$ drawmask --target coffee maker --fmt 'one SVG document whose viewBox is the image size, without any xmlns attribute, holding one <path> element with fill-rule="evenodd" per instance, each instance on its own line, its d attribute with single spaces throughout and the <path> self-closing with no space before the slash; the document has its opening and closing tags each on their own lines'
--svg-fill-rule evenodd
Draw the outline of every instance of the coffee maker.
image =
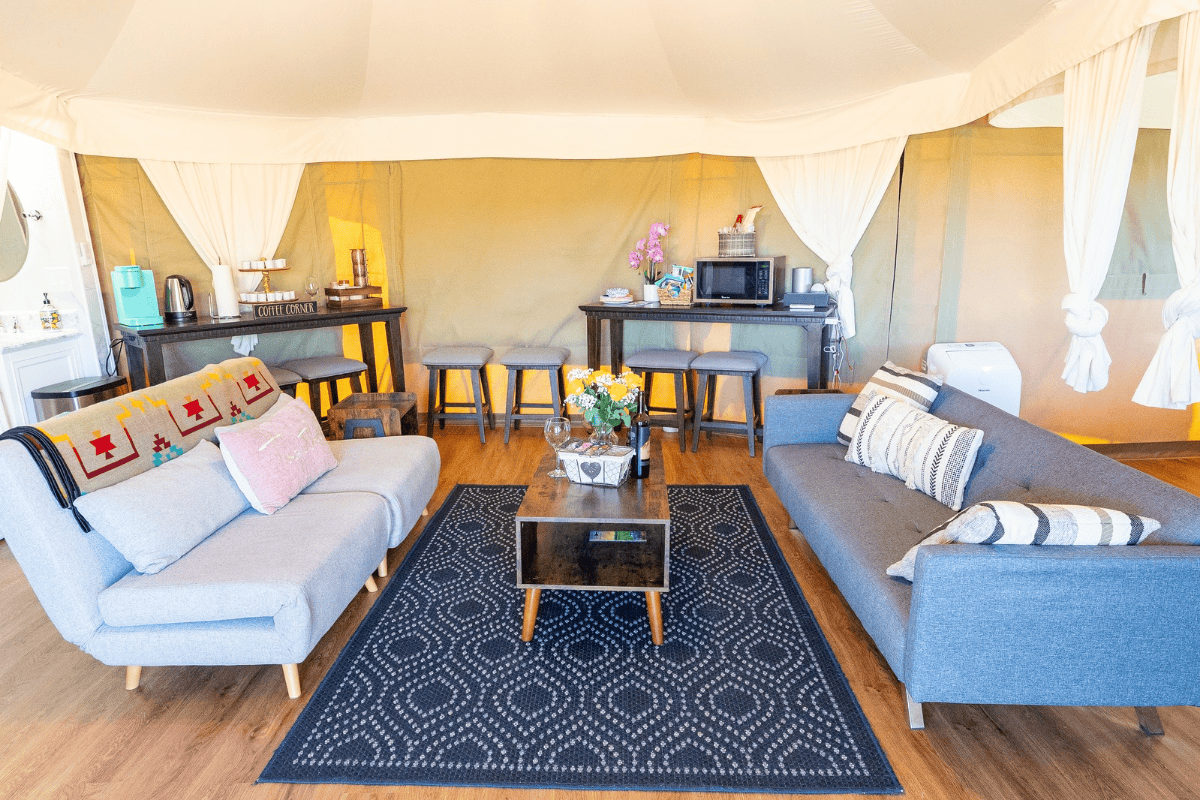
<svg viewBox="0 0 1200 800">
<path fill-rule="evenodd" d="M 133 265 L 115 267 L 110 274 L 112 279 L 119 323 L 133 327 L 144 327 L 163 324 L 163 318 L 159 312 L 159 304 L 155 289 L 153 272 Z"/>
</svg>

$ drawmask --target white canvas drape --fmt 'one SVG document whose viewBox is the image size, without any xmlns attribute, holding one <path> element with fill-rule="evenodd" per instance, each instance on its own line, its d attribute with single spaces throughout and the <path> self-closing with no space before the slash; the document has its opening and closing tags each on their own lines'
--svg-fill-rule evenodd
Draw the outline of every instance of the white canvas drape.
<svg viewBox="0 0 1200 800">
<path fill-rule="evenodd" d="M 149 178 L 188 240 L 212 271 L 220 316 L 228 315 L 229 298 L 220 289 L 229 284 L 222 266 L 236 268 L 240 261 L 272 258 L 282 236 L 293 205 L 304 164 L 220 164 L 139 160 Z M 236 314 L 236 292 L 232 300 Z M 252 273 L 249 279 L 258 281 Z"/>
<path fill-rule="evenodd" d="M 1200 11 L 1180 17 L 1176 92 L 1168 157 L 1167 180 L 1167 202 L 1175 264 L 1181 287 L 1170 296 L 1164 305 L 1162 317 L 1166 330 L 1159 343 L 1156 352 L 1133 397 L 1134 402 L 1151 407 L 1182 409 L 1200 400 L 1200 369 L 1197 364 L 1195 340 L 1200 334 Z"/>
<path fill-rule="evenodd" d="M 1098 391 L 1106 386 L 1111 359 L 1100 334 L 1108 319 L 1108 311 L 1095 300 L 1105 280 L 1117 237 L 1136 141 L 1143 86 L 1150 47 L 1157 25 L 1151 25 L 1066 71 L 1064 88 L 1064 250 L 1070 292 L 1062 302 L 1071 339 L 1062 378 L 1078 392 Z"/>
<path fill-rule="evenodd" d="M 11 133 L 7 128 L 0 127 L 0 216 L 2 216 L 5 202 L 6 202 L 8 161 Z M 4 402 L 4 398 L 0 395 L 0 425 L 6 430 L 10 425 Z"/>
<path fill-rule="evenodd" d="M 828 291 L 836 298 L 843 336 L 849 340 L 856 332 L 852 285 L 853 267 L 852 255 L 891 180 L 908 137 L 899 137 L 849 148 L 801 156 L 761 157 L 756 160 L 770 190 L 786 219 L 803 242 L 828 265 L 824 283 Z"/>
</svg>

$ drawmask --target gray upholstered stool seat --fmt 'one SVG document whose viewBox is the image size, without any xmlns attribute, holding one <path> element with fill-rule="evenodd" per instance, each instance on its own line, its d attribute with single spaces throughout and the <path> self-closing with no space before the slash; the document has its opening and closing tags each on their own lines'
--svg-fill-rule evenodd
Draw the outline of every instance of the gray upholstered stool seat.
<svg viewBox="0 0 1200 800">
<path fill-rule="evenodd" d="M 693 351 L 666 349 L 648 349 L 634 353 L 624 360 L 628 369 L 641 373 L 644 379 L 643 390 L 647 399 L 647 407 L 652 425 L 676 427 L 678 431 L 680 452 L 686 449 L 687 419 L 694 419 L 695 391 L 691 368 L 692 361 L 700 354 Z M 674 408 L 651 405 L 653 375 L 657 373 L 665 373 L 674 375 L 676 404 Z"/>
<path fill-rule="evenodd" d="M 367 364 L 360 360 L 347 358 L 339 355 L 322 355 L 286 361 L 282 367 L 300 376 L 301 380 L 309 384 L 314 413 L 321 417 L 321 399 L 320 386 L 324 383 L 328 388 L 330 407 L 337 404 L 339 400 L 337 381 L 346 378 L 350 379 L 354 392 L 362 392 L 361 374 L 367 370 Z"/>
<path fill-rule="evenodd" d="M 481 346 L 447 346 L 433 349 L 423 357 L 422 362 L 429 370 L 429 393 L 427 423 L 427 435 L 432 437 L 435 420 L 443 430 L 446 419 L 472 416 L 476 418 L 481 443 L 486 443 L 485 427 L 485 412 L 488 427 L 494 430 L 495 422 L 487 374 L 485 367 L 494 352 L 490 348 Z M 471 372 L 474 392 L 474 402 L 446 402 L 446 376 L 448 370 L 467 370 Z M 448 408 L 463 407 L 474 408 L 473 412 L 448 412 Z"/>
<path fill-rule="evenodd" d="M 295 372 L 282 366 L 277 366 L 267 365 L 267 368 L 276 384 L 286 393 L 294 397 L 296 389 L 296 385 L 302 382 L 303 378 Z"/>
<path fill-rule="evenodd" d="M 563 403 L 565 392 L 565 380 L 563 369 L 569 355 L 568 349 L 556 347 L 512 347 L 499 360 L 508 370 L 508 380 L 504 426 L 504 442 L 508 444 L 511 429 L 520 427 L 521 420 L 544 420 L 552 416 L 566 416 Z M 546 371 L 549 380 L 551 403 L 528 402 L 523 400 L 525 371 Z M 536 408 L 551 409 L 550 413 L 526 413 L 522 408 Z"/>
<path fill-rule="evenodd" d="M 755 456 L 755 441 L 762 431 L 761 396 L 761 372 L 768 362 L 766 354 L 754 351 L 713 351 L 698 356 L 692 362 L 698 381 L 698 395 L 701 405 L 693 426 L 692 451 L 696 453 L 701 430 L 746 432 L 750 455 Z M 743 383 L 743 394 L 746 417 L 745 422 L 714 419 L 717 375 L 740 377 Z"/>
</svg>

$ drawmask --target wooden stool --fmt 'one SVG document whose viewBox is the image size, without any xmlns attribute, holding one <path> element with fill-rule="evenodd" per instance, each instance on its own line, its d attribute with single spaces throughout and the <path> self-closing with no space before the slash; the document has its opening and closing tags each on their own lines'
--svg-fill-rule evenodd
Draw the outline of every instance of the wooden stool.
<svg viewBox="0 0 1200 800">
<path fill-rule="evenodd" d="M 568 349 L 555 347 L 513 347 L 499 361 L 508 369 L 508 380 L 504 429 L 504 443 L 509 443 L 510 429 L 519 428 L 521 420 L 545 420 L 552 416 L 565 416 L 563 401 L 565 394 L 565 382 L 563 367 L 569 355 Z M 530 370 L 546 371 L 550 380 L 551 403 L 523 402 L 522 397 L 525 372 Z M 552 409 L 552 413 L 523 413 L 523 407 Z"/>
<path fill-rule="evenodd" d="M 416 435 L 419 429 L 416 411 L 416 394 L 400 392 L 396 393 L 355 393 L 329 409 L 330 436 L 335 439 L 354 438 L 357 430 L 372 430 L 376 436 Z"/>
<path fill-rule="evenodd" d="M 327 385 L 328 389 L 330 408 L 339 402 L 337 381 L 346 378 L 350 379 L 354 392 L 362 392 L 361 374 L 367 370 L 366 362 L 335 355 L 326 355 L 299 359 L 286 362 L 281 366 L 301 376 L 302 381 L 309 384 L 310 400 L 314 406 L 313 411 L 321 420 L 326 418 L 321 413 L 321 384 Z"/>
<path fill-rule="evenodd" d="M 692 363 L 699 382 L 698 392 L 702 406 L 693 426 L 692 451 L 696 453 L 701 430 L 743 432 L 747 434 L 750 456 L 755 456 L 755 438 L 762 433 L 761 418 L 761 371 L 769 359 L 763 353 L 751 351 L 715 351 L 698 356 Z M 714 419 L 717 375 L 742 377 L 746 422 L 739 422 Z"/>
<path fill-rule="evenodd" d="M 266 365 L 269 372 L 282 391 L 294 398 L 296 395 L 296 385 L 304 380 L 300 375 L 289 369 L 279 366 Z"/>
<path fill-rule="evenodd" d="M 695 391 L 691 370 L 692 361 L 700 354 L 695 352 L 669 349 L 649 349 L 634 353 L 625 360 L 627 368 L 642 375 L 644 382 L 643 390 L 647 399 L 647 408 L 653 425 L 664 427 L 670 426 L 678 429 L 680 451 L 684 453 L 688 418 L 694 421 Z M 657 373 L 674 374 L 676 404 L 675 408 L 650 405 L 653 375 Z"/>
<path fill-rule="evenodd" d="M 494 352 L 490 348 L 479 346 L 437 347 L 423 358 L 422 363 L 429 368 L 429 402 L 427 420 L 427 435 L 432 437 L 435 419 L 444 430 L 446 420 L 463 417 L 476 417 L 481 443 L 486 443 L 484 427 L 486 410 L 487 426 L 494 430 L 495 424 L 487 373 L 485 367 Z M 446 374 L 448 370 L 471 370 L 474 389 L 474 402 L 446 402 Z M 446 410 L 452 407 L 473 407 L 475 412 L 451 412 Z"/>
</svg>

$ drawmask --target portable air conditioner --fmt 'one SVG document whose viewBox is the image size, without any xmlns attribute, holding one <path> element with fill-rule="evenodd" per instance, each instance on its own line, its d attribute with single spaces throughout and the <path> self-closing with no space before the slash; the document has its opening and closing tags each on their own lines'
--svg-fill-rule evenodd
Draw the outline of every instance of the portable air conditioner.
<svg viewBox="0 0 1200 800">
<path fill-rule="evenodd" d="M 968 343 L 938 343 L 930 347 L 922 367 L 925 372 L 942 377 L 944 383 L 986 401 L 1015 416 L 1019 415 L 1021 392 L 1021 371 L 1007 348 L 997 342 L 972 342 Z"/>
</svg>

